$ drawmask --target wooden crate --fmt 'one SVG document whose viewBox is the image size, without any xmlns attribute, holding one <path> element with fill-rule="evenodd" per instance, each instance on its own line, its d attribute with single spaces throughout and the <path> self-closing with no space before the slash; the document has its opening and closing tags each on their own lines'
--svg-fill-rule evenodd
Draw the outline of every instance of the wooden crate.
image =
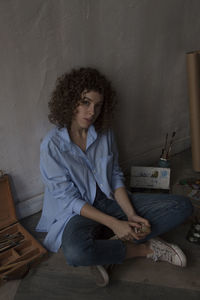
<svg viewBox="0 0 200 300">
<path fill-rule="evenodd" d="M 9 176 L 6 174 L 0 177 L 0 284 L 9 280 L 14 279 L 22 278 L 27 273 L 31 266 L 35 265 L 47 256 L 47 250 L 21 225 L 17 219 L 15 209 L 13 198 L 11 193 L 10 182 Z M 6 245 L 8 239 L 12 239 L 13 243 L 12 245 Z"/>
</svg>

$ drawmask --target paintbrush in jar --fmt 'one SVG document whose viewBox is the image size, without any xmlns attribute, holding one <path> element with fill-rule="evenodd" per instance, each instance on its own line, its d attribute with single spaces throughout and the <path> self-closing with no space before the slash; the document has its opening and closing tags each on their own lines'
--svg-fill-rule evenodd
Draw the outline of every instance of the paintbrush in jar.
<svg viewBox="0 0 200 300">
<path fill-rule="evenodd" d="M 165 142 L 164 147 L 162 150 L 162 152 L 160 158 L 166 158 L 166 150 L 168 138 L 168 133 L 167 133 L 165 138 Z"/>
<path fill-rule="evenodd" d="M 169 148 L 166 155 L 166 159 L 169 159 L 170 151 L 171 153 L 172 145 L 174 140 L 175 134 L 176 136 L 176 131 L 174 131 L 172 135 L 170 143 Z"/>
</svg>

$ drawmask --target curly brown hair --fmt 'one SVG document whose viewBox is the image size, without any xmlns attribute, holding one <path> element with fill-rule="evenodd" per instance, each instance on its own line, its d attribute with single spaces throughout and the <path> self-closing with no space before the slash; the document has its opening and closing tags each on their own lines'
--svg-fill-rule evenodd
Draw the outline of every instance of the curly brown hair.
<svg viewBox="0 0 200 300">
<path fill-rule="evenodd" d="M 83 68 L 73 69 L 68 73 L 66 73 L 59 77 L 56 82 L 56 86 L 52 94 L 48 105 L 50 112 L 48 116 L 50 122 L 54 124 L 60 128 L 65 127 L 70 129 L 72 118 L 76 108 L 79 104 L 81 100 L 81 95 L 84 91 L 88 92 L 93 91 L 99 92 L 103 97 L 103 103 L 100 114 L 96 120 L 94 124 L 95 128 L 98 132 L 102 132 L 110 128 L 113 115 L 114 108 L 116 103 L 115 95 L 116 95 L 109 80 L 97 70 L 89 67 Z"/>
</svg>

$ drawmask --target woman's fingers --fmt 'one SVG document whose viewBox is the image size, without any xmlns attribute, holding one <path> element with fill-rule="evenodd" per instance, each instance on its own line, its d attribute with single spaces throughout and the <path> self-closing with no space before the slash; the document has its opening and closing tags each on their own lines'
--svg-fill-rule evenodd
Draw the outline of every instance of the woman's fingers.
<svg viewBox="0 0 200 300">
<path fill-rule="evenodd" d="M 137 234 L 135 233 L 133 228 L 131 226 L 128 231 L 121 236 L 121 238 L 119 235 L 119 239 L 121 239 L 123 241 L 130 241 L 134 239 L 138 239 Z"/>
<path fill-rule="evenodd" d="M 148 234 L 147 232 L 143 232 L 143 226 L 145 226 L 144 224 L 134 221 L 120 221 L 120 223 L 117 223 L 119 226 L 113 230 L 118 237 L 120 239 L 123 241 L 130 241 L 134 239 L 138 240 L 143 238 Z M 150 233 L 150 228 L 149 231 Z"/>
<path fill-rule="evenodd" d="M 139 240 L 139 237 L 136 231 L 135 230 L 135 226 L 133 229 L 131 226 L 131 231 L 129 235 L 131 241 L 132 240 L 134 239 Z"/>
<path fill-rule="evenodd" d="M 149 227 L 148 227 L 143 224 L 137 224 L 137 222 L 135 226 L 133 226 L 133 224 L 135 222 L 131 222 L 132 224 L 129 225 L 132 227 L 132 235 L 131 233 L 132 238 L 134 238 L 138 240 L 141 239 L 145 238 L 150 232 L 151 231 Z"/>
<path fill-rule="evenodd" d="M 147 226 L 147 227 L 151 227 L 151 226 L 148 220 L 147 219 L 143 219 L 143 222 L 141 222 Z"/>
<path fill-rule="evenodd" d="M 152 227 L 151 226 L 148 220 L 144 218 L 137 215 L 132 216 L 130 219 L 129 217 L 129 221 L 135 222 L 141 224 L 143 224 L 148 227 Z"/>
<path fill-rule="evenodd" d="M 122 238 L 120 239 L 123 241 L 131 241 L 136 238 L 136 237 L 130 234 L 126 236 L 125 236 Z"/>
<path fill-rule="evenodd" d="M 135 222 L 129 221 L 128 220 L 129 225 L 130 225 L 135 228 L 141 228 L 141 224 Z"/>
<path fill-rule="evenodd" d="M 129 224 L 134 227 L 134 231 L 138 234 L 140 234 L 142 237 L 145 236 L 151 232 L 151 228 L 147 220 L 148 227 L 145 223 L 138 223 L 130 221 L 129 220 Z"/>
</svg>

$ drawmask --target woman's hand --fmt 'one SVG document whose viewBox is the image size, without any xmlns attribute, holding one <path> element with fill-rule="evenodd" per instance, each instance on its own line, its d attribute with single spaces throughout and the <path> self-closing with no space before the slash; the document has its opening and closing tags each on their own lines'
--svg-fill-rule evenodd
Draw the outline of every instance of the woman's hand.
<svg viewBox="0 0 200 300">
<path fill-rule="evenodd" d="M 151 231 L 151 226 L 148 220 L 139 216 L 135 214 L 134 215 L 128 216 L 128 221 L 137 223 L 140 227 L 140 228 L 136 230 L 139 237 L 141 238 L 145 238 L 147 234 L 148 235 Z"/>
<path fill-rule="evenodd" d="M 140 223 L 141 223 L 148 227 L 151 227 L 149 221 L 147 219 L 143 218 L 136 214 L 135 214 L 128 216 L 128 220 L 133 222 Z"/>
<path fill-rule="evenodd" d="M 116 220 L 114 223 L 111 229 L 112 229 L 115 234 L 116 234 L 118 238 L 124 241 L 130 241 L 134 239 L 134 238 L 138 240 L 142 238 L 143 238 L 143 234 L 140 238 L 140 234 L 136 232 L 141 228 L 141 225 L 139 223 L 128 220 L 130 221 Z"/>
</svg>

